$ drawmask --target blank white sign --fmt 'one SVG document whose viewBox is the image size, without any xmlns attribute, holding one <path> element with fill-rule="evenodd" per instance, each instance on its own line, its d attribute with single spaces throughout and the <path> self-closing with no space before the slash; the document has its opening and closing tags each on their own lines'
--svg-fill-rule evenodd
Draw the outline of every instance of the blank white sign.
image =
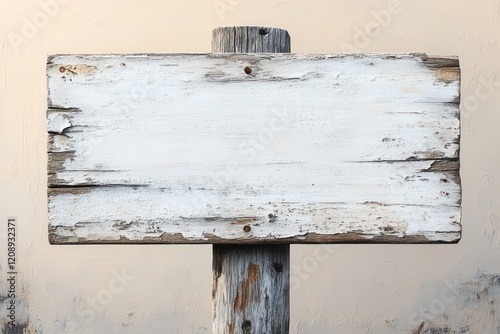
<svg viewBox="0 0 500 334">
<path fill-rule="evenodd" d="M 400 243 L 457 242 L 461 234 L 461 190 L 459 172 L 459 96 L 460 72 L 457 59 L 401 54 L 325 55 L 267 54 L 164 54 L 160 55 L 61 55 L 48 57 L 48 160 L 49 240 L 55 244 L 80 243 L 276 243 L 365 242 Z"/>
</svg>

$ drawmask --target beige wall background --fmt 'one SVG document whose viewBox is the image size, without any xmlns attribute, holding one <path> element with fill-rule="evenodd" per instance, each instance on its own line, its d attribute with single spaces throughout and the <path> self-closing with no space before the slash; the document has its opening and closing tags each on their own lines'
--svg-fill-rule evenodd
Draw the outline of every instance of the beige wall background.
<svg viewBox="0 0 500 334">
<path fill-rule="evenodd" d="M 18 322 L 25 333 L 211 333 L 211 246 L 50 246 L 47 239 L 46 176 L 46 101 L 45 66 L 47 54 L 63 53 L 209 52 L 212 28 L 229 25 L 265 25 L 287 29 L 292 37 L 292 51 L 300 53 L 381 52 L 424 52 L 430 55 L 459 55 L 462 72 L 462 103 L 461 172 L 463 184 L 463 238 L 458 245 L 298 245 L 292 246 L 291 333 L 500 333 L 500 84 L 500 0 L 443 0 L 439 1 L 393 0 L 149 0 L 86 0 L 0 0 L 0 234 L 1 240 L 0 329 L 6 318 L 6 223 L 8 217 L 16 217 L 18 228 Z"/>
</svg>

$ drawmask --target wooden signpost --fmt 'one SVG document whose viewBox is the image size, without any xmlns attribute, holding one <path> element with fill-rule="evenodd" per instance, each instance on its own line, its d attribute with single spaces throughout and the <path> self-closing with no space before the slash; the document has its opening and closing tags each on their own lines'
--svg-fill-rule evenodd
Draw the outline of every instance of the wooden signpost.
<svg viewBox="0 0 500 334">
<path fill-rule="evenodd" d="M 72 55 L 57 55 L 48 58 L 48 161 L 49 239 L 52 244 L 152 243 L 213 243 L 213 291 L 214 333 L 288 333 L 289 313 L 289 243 L 357 242 L 406 243 L 458 242 L 461 235 L 461 191 L 459 171 L 459 97 L 460 73 L 458 59 L 451 57 L 429 57 L 424 54 L 299 55 L 290 53 L 290 38 L 285 30 L 262 27 L 227 27 L 214 30 L 212 54 Z"/>
</svg>

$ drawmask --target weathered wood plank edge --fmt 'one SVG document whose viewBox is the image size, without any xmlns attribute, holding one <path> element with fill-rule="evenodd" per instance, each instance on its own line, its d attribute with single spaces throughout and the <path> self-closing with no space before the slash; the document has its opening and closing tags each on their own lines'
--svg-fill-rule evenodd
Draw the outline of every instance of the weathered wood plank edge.
<svg viewBox="0 0 500 334">
<path fill-rule="evenodd" d="M 60 236 L 56 231 L 61 230 L 71 232 L 75 227 L 55 227 L 51 226 L 49 229 L 49 241 L 51 245 L 68 245 L 85 244 L 90 245 L 113 244 L 136 244 L 140 245 L 149 244 L 232 244 L 236 243 L 241 244 L 306 244 L 329 243 L 350 244 L 354 243 L 365 244 L 399 244 L 403 243 L 408 244 L 454 244 L 460 242 L 462 235 L 461 230 L 458 232 L 432 232 L 432 234 L 447 234 L 453 237 L 450 241 L 429 239 L 424 235 L 407 235 L 403 236 L 391 235 L 370 235 L 353 232 L 331 235 L 326 235 L 315 233 L 310 233 L 302 235 L 300 237 L 273 239 L 252 238 L 226 239 L 207 234 L 208 240 L 193 240 L 184 238 L 180 233 L 172 234 L 164 233 L 159 237 L 146 237 L 140 240 L 133 239 L 129 239 L 120 235 L 118 239 L 111 240 L 107 239 L 102 239 L 90 240 L 87 238 Z"/>
<path fill-rule="evenodd" d="M 319 59 L 348 58 L 369 58 L 392 59 L 409 59 L 414 58 L 419 59 L 424 64 L 433 68 L 452 68 L 459 67 L 459 58 L 456 56 L 429 56 L 424 53 L 342 53 L 314 54 L 292 53 L 131 53 L 127 54 L 55 54 L 47 56 L 47 65 L 53 65 L 58 64 L 55 60 L 62 57 L 70 57 L 90 59 L 117 58 L 156 58 L 171 57 L 175 56 L 180 57 L 184 56 L 195 57 L 207 57 L 229 59 L 264 59 L 289 59 L 300 58 Z"/>
</svg>

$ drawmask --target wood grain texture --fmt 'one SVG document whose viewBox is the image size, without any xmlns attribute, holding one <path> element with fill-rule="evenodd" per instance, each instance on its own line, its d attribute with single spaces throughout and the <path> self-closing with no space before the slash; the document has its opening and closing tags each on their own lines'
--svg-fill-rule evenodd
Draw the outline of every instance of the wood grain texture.
<svg viewBox="0 0 500 334">
<path fill-rule="evenodd" d="M 236 26 L 232 27 L 221 27 L 213 30 L 212 37 L 212 52 L 217 53 L 289 53 L 291 49 L 291 40 L 287 31 L 279 28 L 251 26 Z"/>
<path fill-rule="evenodd" d="M 289 285 L 290 265 L 288 249 L 290 245 L 268 245 L 264 247 L 252 246 L 237 246 L 217 245 L 217 251 L 214 255 L 213 266 L 213 285 L 214 301 L 213 333 L 241 334 L 254 333 L 289 333 Z"/>
<path fill-rule="evenodd" d="M 272 243 L 339 242 L 458 242 L 461 234 L 461 192 L 459 170 L 459 95 L 460 73 L 457 58 L 435 58 L 419 54 L 312 55 L 283 54 L 168 54 L 164 55 L 81 55 L 48 57 L 49 106 L 47 115 L 49 174 L 49 230 L 51 243 Z"/>
</svg>

